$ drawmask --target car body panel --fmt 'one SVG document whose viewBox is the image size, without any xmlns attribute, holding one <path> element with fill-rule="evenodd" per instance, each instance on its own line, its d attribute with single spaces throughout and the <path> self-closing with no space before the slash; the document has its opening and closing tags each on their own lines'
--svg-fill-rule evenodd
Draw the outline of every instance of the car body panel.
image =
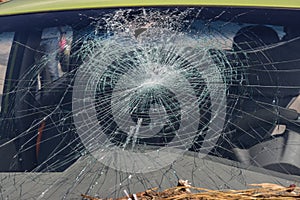
<svg viewBox="0 0 300 200">
<path fill-rule="evenodd" d="M 154 7 L 161 6 L 225 6 L 229 7 L 233 6 L 246 7 L 259 7 L 282 8 L 291 8 L 295 9 L 300 8 L 300 1 L 290 0 L 283 1 L 281 0 L 265 0 L 261 1 L 257 0 L 249 0 L 245 1 L 235 0 L 184 0 L 186 1 L 178 0 L 168 0 L 164 1 L 156 0 L 133 1 L 111 0 L 112 1 L 104 0 L 89 0 L 85 1 L 79 0 L 49 0 L 45 1 L 31 0 L 26 0 L 25 4 L 23 0 L 12 0 L 0 4 L 0 16 L 7 15 L 41 12 L 50 11 L 74 10 L 79 9 L 107 8 L 130 7 L 150 6 Z"/>
</svg>

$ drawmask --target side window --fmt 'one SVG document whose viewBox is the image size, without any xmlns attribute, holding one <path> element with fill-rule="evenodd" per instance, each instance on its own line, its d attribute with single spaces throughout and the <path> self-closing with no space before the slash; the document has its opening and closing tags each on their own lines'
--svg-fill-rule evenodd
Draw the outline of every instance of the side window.
<svg viewBox="0 0 300 200">
<path fill-rule="evenodd" d="M 3 32 L 5 33 L 0 33 L 0 110 L 1 112 L 1 107 L 3 92 L 5 78 L 7 67 L 10 50 L 11 48 L 14 35 L 14 33 L 12 32 Z"/>
<path fill-rule="evenodd" d="M 44 85 L 52 82 L 60 78 L 64 73 L 69 72 L 69 57 L 71 48 L 72 36 L 73 35 L 71 27 L 67 26 L 63 26 L 59 27 L 52 27 L 44 28 L 42 32 L 40 45 L 35 57 L 37 63 L 42 72 L 39 75 L 39 89 L 41 89 Z"/>
</svg>

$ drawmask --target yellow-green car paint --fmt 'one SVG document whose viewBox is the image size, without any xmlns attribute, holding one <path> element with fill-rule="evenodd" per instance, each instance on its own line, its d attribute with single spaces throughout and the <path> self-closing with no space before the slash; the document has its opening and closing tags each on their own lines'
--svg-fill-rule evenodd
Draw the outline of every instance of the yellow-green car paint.
<svg viewBox="0 0 300 200">
<path fill-rule="evenodd" d="M 137 7 L 158 6 L 222 6 L 245 7 L 260 7 L 277 8 L 300 9 L 300 0 L 162 0 L 96 0 L 33 0 L 10 0 L 0 4 L 0 16 L 40 12 L 82 9 L 105 8 Z"/>
</svg>

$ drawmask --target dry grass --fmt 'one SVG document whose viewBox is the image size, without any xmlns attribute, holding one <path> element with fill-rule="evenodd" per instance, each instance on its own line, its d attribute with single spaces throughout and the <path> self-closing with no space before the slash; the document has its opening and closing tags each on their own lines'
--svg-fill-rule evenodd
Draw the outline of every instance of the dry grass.
<svg viewBox="0 0 300 200">
<path fill-rule="evenodd" d="M 219 199 L 226 200 L 241 200 L 264 199 L 273 199 L 281 200 L 300 199 L 300 188 L 293 185 L 286 187 L 274 184 L 266 183 L 258 184 L 254 184 L 250 185 L 254 188 L 242 190 L 211 190 L 203 188 L 193 187 L 191 186 L 185 181 L 180 180 L 177 187 L 167 189 L 161 192 L 156 191 L 159 189 L 154 188 L 138 193 L 119 198 L 113 200 L 215 200 Z M 88 200 L 102 200 L 101 198 L 97 198 L 81 194 L 82 197 Z"/>
</svg>

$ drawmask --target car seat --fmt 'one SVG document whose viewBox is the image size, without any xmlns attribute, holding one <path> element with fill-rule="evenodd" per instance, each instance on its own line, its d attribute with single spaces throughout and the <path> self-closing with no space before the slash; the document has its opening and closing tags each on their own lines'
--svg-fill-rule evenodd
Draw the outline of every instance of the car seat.
<svg viewBox="0 0 300 200">
<path fill-rule="evenodd" d="M 236 132 L 231 135 L 231 142 L 236 146 L 233 149 L 238 160 L 245 164 L 250 164 L 267 168 L 282 172 L 289 172 L 295 174 L 299 174 L 300 161 L 293 156 L 297 150 L 298 146 L 292 145 L 299 140 L 299 124 L 298 120 L 299 112 L 299 88 L 300 82 L 298 77 L 300 76 L 299 67 L 299 56 L 300 40 L 296 39 L 286 42 L 279 42 L 278 36 L 274 35 L 269 27 L 255 29 L 250 26 L 239 32 L 235 38 L 233 48 L 237 55 L 241 55 L 239 64 L 244 71 L 245 76 L 247 79 L 247 84 L 243 86 L 246 92 L 245 96 L 241 97 L 239 106 L 235 109 L 240 111 L 241 117 L 235 120 L 235 124 Z M 264 30 L 264 31 L 253 34 L 253 30 Z M 267 38 L 272 36 L 273 39 Z M 251 38 L 252 35 L 256 37 Z"/>
</svg>

